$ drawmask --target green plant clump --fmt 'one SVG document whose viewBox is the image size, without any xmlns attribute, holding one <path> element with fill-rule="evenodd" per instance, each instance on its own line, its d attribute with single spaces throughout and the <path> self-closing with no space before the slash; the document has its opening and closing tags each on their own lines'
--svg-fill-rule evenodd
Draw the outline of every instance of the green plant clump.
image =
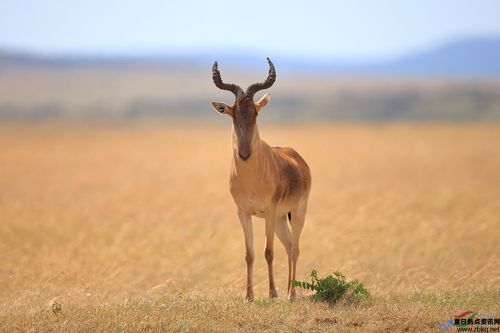
<svg viewBox="0 0 500 333">
<path fill-rule="evenodd" d="M 318 278 L 316 270 L 312 270 L 310 275 L 311 279 L 311 283 L 298 281 L 293 281 L 293 285 L 307 290 L 311 290 L 315 292 L 311 297 L 316 300 L 327 302 L 333 305 L 342 298 L 349 303 L 356 303 L 370 297 L 368 290 L 364 287 L 362 283 L 355 279 L 353 280 L 346 280 L 344 275 L 340 272 L 334 272 L 334 275 L 329 275 L 324 278 Z"/>
</svg>

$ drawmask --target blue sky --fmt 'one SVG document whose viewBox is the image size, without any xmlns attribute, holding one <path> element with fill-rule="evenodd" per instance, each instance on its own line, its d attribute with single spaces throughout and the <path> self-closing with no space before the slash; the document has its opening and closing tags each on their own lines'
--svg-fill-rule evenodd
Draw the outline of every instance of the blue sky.
<svg viewBox="0 0 500 333">
<path fill-rule="evenodd" d="M 184 0 L 166 1 L 154 0 L 132 1 L 98 0 L 72 1 L 50 0 L 0 0 L 0 48 L 31 50 L 52 53 L 144 54 L 158 52 L 180 54 L 187 52 L 251 52 L 275 55 L 288 55 L 311 58 L 357 60 L 390 58 L 435 46 L 445 42 L 464 37 L 500 35 L 500 0 L 424 0 L 308 1 L 240 1 L 200 1 Z"/>
</svg>

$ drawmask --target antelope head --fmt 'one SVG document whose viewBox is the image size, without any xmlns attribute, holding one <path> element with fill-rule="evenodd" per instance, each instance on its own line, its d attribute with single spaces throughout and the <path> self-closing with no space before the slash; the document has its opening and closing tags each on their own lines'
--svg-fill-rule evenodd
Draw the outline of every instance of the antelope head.
<svg viewBox="0 0 500 333">
<path fill-rule="evenodd" d="M 269 103 L 270 95 L 266 93 L 257 103 L 253 100 L 255 93 L 261 90 L 270 88 L 274 83 L 276 79 L 275 67 L 269 58 L 267 58 L 269 65 L 269 73 L 267 79 L 261 83 L 256 83 L 249 86 L 245 92 L 241 87 L 235 84 L 224 83 L 221 78 L 217 62 L 213 63 L 212 72 L 213 81 L 218 88 L 232 92 L 235 96 L 235 103 L 231 106 L 221 102 L 211 102 L 214 109 L 220 113 L 229 115 L 232 119 L 236 136 L 237 149 L 239 157 L 245 162 L 252 154 L 252 144 L 255 134 L 256 122 L 257 114 Z"/>
</svg>

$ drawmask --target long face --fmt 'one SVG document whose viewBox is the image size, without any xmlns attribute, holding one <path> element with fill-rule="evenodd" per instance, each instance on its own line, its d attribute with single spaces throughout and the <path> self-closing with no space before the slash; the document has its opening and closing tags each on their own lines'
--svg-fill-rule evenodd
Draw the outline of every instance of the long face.
<svg viewBox="0 0 500 333">
<path fill-rule="evenodd" d="M 234 129 L 236 136 L 236 146 L 239 158 L 244 161 L 248 160 L 252 154 L 252 144 L 255 137 L 257 116 L 264 106 L 269 102 L 270 96 L 269 94 L 264 95 L 258 102 L 254 102 L 252 97 L 242 94 L 236 100 L 233 106 L 229 106 L 221 102 L 212 102 L 214 109 L 219 112 L 228 115 L 232 118 Z"/>
<path fill-rule="evenodd" d="M 237 100 L 233 108 L 233 114 L 232 116 L 234 128 L 236 134 L 238 154 L 241 159 L 245 161 L 252 155 L 252 144 L 254 136 L 257 116 L 257 111 L 252 98 L 247 96 L 242 95 Z"/>
<path fill-rule="evenodd" d="M 269 65 L 269 74 L 267 80 L 261 83 L 256 83 L 248 87 L 245 92 L 237 85 L 224 83 L 221 78 L 217 62 L 215 62 L 212 68 L 213 81 L 218 88 L 232 92 L 236 98 L 235 102 L 232 107 L 220 102 L 211 102 L 214 109 L 220 113 L 226 114 L 232 117 L 236 138 L 238 156 L 241 160 L 246 161 L 252 156 L 252 144 L 254 140 L 256 129 L 256 120 L 258 113 L 268 102 L 270 97 L 269 94 L 264 95 L 256 104 L 253 99 L 256 92 L 271 87 L 275 81 L 276 77 L 275 67 L 269 58 L 267 58 Z"/>
</svg>

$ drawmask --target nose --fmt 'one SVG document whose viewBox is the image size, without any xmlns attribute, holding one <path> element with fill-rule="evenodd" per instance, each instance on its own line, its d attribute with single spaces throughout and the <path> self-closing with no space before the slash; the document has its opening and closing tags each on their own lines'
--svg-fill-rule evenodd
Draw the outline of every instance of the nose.
<svg viewBox="0 0 500 333">
<path fill-rule="evenodd" d="M 250 157 L 251 153 L 249 152 L 245 153 L 239 152 L 238 154 L 240 158 L 244 161 L 245 161 Z"/>
</svg>

